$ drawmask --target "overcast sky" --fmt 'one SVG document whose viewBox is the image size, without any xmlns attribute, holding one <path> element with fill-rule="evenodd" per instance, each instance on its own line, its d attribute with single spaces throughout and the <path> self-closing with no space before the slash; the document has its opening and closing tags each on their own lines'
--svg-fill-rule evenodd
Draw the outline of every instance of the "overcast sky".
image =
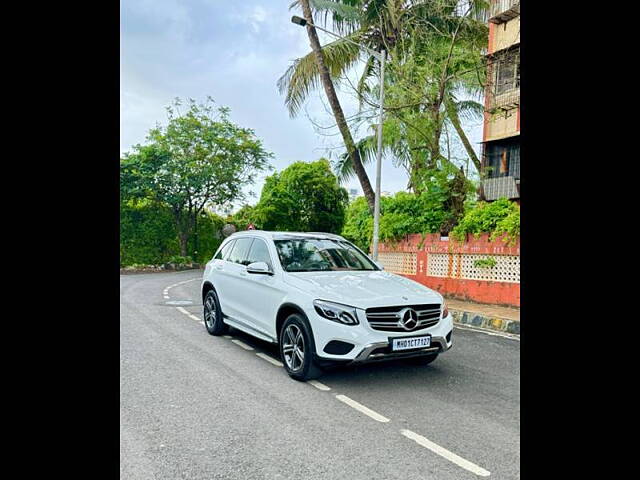
<svg viewBox="0 0 640 480">
<path fill-rule="evenodd" d="M 144 143 L 146 134 L 157 122 L 166 123 L 166 107 L 176 97 L 205 101 L 208 94 L 220 105 L 231 107 L 231 120 L 243 127 L 253 128 L 267 150 L 274 153 L 273 165 L 278 171 L 295 161 L 311 161 L 339 153 L 340 137 L 318 135 L 308 117 L 324 125 L 332 124 L 332 116 L 325 110 L 323 93 L 314 94 L 297 118 L 290 118 L 282 97 L 277 90 L 276 83 L 293 59 L 306 55 L 310 50 L 306 29 L 290 23 L 291 15 L 300 13 L 288 10 L 291 0 L 121 0 L 121 121 L 120 144 L 121 153 L 128 151 L 136 143 Z M 407 177 L 403 170 L 393 167 L 391 160 L 384 160 L 382 176 L 382 190 L 392 192 L 406 189 Z M 347 92 L 340 92 L 339 96 L 346 115 L 357 112 L 357 104 Z M 482 128 L 479 120 L 469 129 L 470 139 L 475 145 L 481 141 Z M 259 195 L 264 179 L 263 174 L 252 188 Z M 361 190 L 356 178 L 343 186 Z M 374 183 L 374 165 L 367 168 L 372 185 Z M 247 199 L 252 204 L 258 201 L 256 197 Z M 331 40 L 321 36 L 321 44 Z"/>
</svg>

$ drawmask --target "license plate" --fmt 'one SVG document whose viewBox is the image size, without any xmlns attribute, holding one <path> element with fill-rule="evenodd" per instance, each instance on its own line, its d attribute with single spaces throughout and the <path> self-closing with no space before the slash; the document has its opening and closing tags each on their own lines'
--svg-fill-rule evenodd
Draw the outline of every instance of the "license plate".
<svg viewBox="0 0 640 480">
<path fill-rule="evenodd" d="M 431 337 L 429 334 L 428 336 L 396 338 L 392 339 L 392 351 L 398 351 L 414 349 L 430 347 L 431 345 Z"/>
</svg>

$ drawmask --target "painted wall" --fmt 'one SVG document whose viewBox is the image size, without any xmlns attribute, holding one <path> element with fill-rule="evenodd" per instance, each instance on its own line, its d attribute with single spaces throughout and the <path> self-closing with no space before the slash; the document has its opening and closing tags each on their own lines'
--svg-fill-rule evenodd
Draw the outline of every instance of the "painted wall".
<svg viewBox="0 0 640 480">
<path fill-rule="evenodd" d="M 423 238 L 421 234 L 408 235 L 403 241 L 394 244 L 388 243 L 383 243 L 379 245 L 380 261 L 384 265 L 384 252 L 404 252 L 411 257 L 415 256 L 415 274 L 402 273 L 402 275 L 437 291 L 446 297 L 450 297 L 482 303 L 520 307 L 520 286 L 518 273 L 518 282 L 505 282 L 464 279 L 459 267 L 462 255 L 514 256 L 520 257 L 520 244 L 519 239 L 514 246 L 507 246 L 502 240 L 489 241 L 488 234 L 482 235 L 477 239 L 470 235 L 466 242 L 457 242 L 452 239 L 448 240 L 441 240 L 440 234 L 428 234 Z M 429 255 L 449 255 L 449 270 L 445 277 L 428 275 Z"/>
<path fill-rule="evenodd" d="M 513 109 L 505 113 L 488 114 L 485 116 L 484 133 L 484 141 L 491 141 L 516 135 L 520 133 L 519 118 L 519 106 L 517 109 Z"/>
<path fill-rule="evenodd" d="M 491 41 L 489 47 L 489 54 L 503 49 L 520 42 L 520 16 L 518 16 L 504 23 L 498 24 L 490 24 L 490 28 L 492 29 Z"/>
</svg>

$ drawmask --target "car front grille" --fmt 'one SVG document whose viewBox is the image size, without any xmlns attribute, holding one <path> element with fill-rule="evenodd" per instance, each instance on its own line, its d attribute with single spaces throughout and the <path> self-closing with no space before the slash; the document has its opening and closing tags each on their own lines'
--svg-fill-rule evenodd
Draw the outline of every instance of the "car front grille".
<svg viewBox="0 0 640 480">
<path fill-rule="evenodd" d="M 373 329 L 381 331 L 398 332 L 416 331 L 434 326 L 439 322 L 441 311 L 441 304 L 421 304 L 419 305 L 380 307 L 370 308 L 366 310 L 366 314 L 369 324 Z M 413 327 L 408 329 L 401 325 L 402 316 L 401 313 L 407 309 L 413 309 L 417 314 L 417 324 Z"/>
</svg>

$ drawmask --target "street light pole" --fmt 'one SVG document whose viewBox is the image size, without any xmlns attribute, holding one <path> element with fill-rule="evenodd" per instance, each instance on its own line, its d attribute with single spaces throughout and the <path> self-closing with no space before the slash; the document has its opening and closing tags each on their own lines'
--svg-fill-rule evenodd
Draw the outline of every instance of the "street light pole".
<svg viewBox="0 0 640 480">
<path fill-rule="evenodd" d="M 305 19 L 294 15 L 291 19 L 292 23 L 302 26 L 311 25 L 311 26 L 335 37 L 346 41 L 365 49 L 370 54 L 380 61 L 380 93 L 379 120 L 377 132 L 376 181 L 374 204 L 374 218 L 372 248 L 372 256 L 374 261 L 378 261 L 379 228 L 381 191 L 381 174 L 382 140 L 383 110 L 384 98 L 384 73 L 386 58 L 386 54 L 385 50 L 381 50 L 381 52 L 377 52 L 364 45 L 347 38 L 341 36 L 309 22 Z"/>
<path fill-rule="evenodd" d="M 380 51 L 380 93 L 379 120 L 377 134 L 377 147 L 376 170 L 376 185 L 374 207 L 374 222 L 373 229 L 372 252 L 373 260 L 378 261 L 379 226 L 380 218 L 381 186 L 381 173 L 382 141 L 383 115 L 384 93 L 384 72 L 386 56 L 385 50 Z"/>
</svg>

